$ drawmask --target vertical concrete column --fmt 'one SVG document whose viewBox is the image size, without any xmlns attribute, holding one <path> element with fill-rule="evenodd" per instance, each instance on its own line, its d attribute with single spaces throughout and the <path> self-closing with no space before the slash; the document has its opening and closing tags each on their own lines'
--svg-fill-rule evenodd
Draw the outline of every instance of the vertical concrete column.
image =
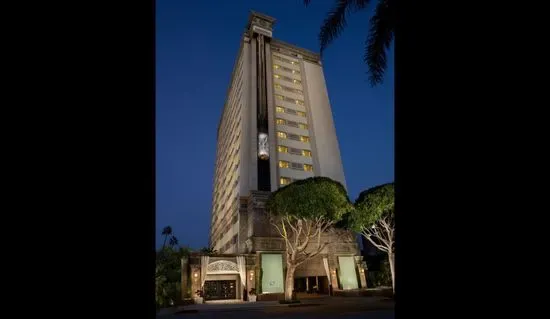
<svg viewBox="0 0 550 319">
<path fill-rule="evenodd" d="M 181 263 L 181 299 L 183 300 L 190 297 L 188 292 L 189 288 L 189 281 L 188 266 L 189 260 L 187 256 L 186 256 L 182 258 Z"/>
</svg>

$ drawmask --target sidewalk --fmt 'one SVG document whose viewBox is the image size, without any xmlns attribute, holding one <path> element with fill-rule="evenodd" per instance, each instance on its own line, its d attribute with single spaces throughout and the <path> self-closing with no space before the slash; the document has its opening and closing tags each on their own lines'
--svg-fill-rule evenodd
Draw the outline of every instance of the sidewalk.
<svg viewBox="0 0 550 319">
<path fill-rule="evenodd" d="M 299 304 L 281 304 L 277 301 L 240 302 L 221 304 L 211 303 L 201 304 L 197 304 L 182 306 L 175 308 L 163 308 L 156 316 L 163 316 L 178 313 L 217 312 L 230 311 L 243 311 L 257 309 L 263 309 L 275 307 L 329 306 L 348 307 L 359 306 L 363 307 L 377 304 L 388 298 L 381 297 L 349 297 L 327 296 L 309 299 L 302 299 Z"/>
</svg>

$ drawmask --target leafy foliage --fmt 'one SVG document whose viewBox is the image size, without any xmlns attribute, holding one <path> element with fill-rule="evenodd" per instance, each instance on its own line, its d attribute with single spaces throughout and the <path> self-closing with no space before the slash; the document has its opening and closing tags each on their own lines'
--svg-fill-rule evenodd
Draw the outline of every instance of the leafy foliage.
<svg viewBox="0 0 550 319">
<path fill-rule="evenodd" d="M 281 217 L 286 216 L 291 216 L 297 218 L 311 219 L 316 218 L 323 218 L 333 221 L 339 221 L 343 215 L 349 212 L 353 207 L 350 202 L 345 189 L 341 184 L 326 177 L 313 177 L 306 179 L 297 181 L 279 189 L 272 193 L 266 204 L 266 208 L 272 215 Z"/>
<path fill-rule="evenodd" d="M 191 251 L 189 248 L 183 247 L 179 247 L 177 238 L 172 234 L 172 228 L 169 226 L 163 229 L 162 233 L 165 237 L 162 248 L 156 252 L 155 286 L 155 298 L 157 308 L 170 306 L 180 299 L 181 293 L 181 260 L 184 256 L 188 256 Z M 169 245 L 167 247 L 166 245 L 167 240 Z"/>
<path fill-rule="evenodd" d="M 360 194 L 355 202 L 355 211 L 351 214 L 346 216 L 346 220 L 350 228 L 357 232 L 361 232 L 366 228 L 370 228 L 383 217 L 390 217 L 393 221 L 394 213 L 394 182 L 374 187 L 360 193 Z"/>
<path fill-rule="evenodd" d="M 382 83 L 384 73 L 387 67 L 386 58 L 386 53 L 392 43 L 396 22 L 395 0 L 378 0 L 373 17 L 370 20 L 370 27 L 367 39 L 365 43 L 364 61 L 368 66 L 369 79 L 372 86 Z M 341 34 L 347 25 L 347 16 L 351 13 L 357 12 L 366 9 L 371 1 L 369 0 L 336 0 L 333 8 L 327 14 L 320 29 L 319 36 L 320 51 L 322 55 L 324 50 Z M 305 7 L 309 5 L 312 0 L 304 0 Z"/>
<path fill-rule="evenodd" d="M 215 254 L 217 253 L 217 249 L 216 251 L 213 247 L 204 247 L 200 249 L 200 252 L 204 254 Z"/>
<path fill-rule="evenodd" d="M 381 262 L 380 266 L 380 270 L 376 271 L 368 271 L 367 274 L 368 286 L 372 288 L 379 287 L 386 287 L 392 285 L 391 277 L 391 273 L 388 261 L 386 260 Z"/>
</svg>

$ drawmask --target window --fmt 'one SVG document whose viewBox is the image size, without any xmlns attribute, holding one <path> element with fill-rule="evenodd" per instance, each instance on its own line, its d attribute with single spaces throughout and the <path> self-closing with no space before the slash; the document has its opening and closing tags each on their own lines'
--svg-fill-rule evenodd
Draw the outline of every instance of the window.
<svg viewBox="0 0 550 319">
<path fill-rule="evenodd" d="M 299 163 L 289 163 L 292 165 L 290 165 L 292 169 L 300 170 L 304 170 L 303 164 Z"/>
<path fill-rule="evenodd" d="M 284 132 L 279 132 L 281 131 L 277 132 L 277 136 L 280 138 L 286 139 L 287 138 L 287 134 Z"/>
<path fill-rule="evenodd" d="M 312 155 L 312 154 L 310 150 L 302 150 L 302 155 L 307 157 L 311 157 Z"/>
<path fill-rule="evenodd" d="M 283 153 L 287 153 L 288 151 L 288 147 L 280 145 L 278 147 L 278 151 Z"/>
<path fill-rule="evenodd" d="M 305 136 L 300 136 L 300 140 L 305 143 L 309 143 L 309 139 L 310 141 L 309 137 Z"/>
<path fill-rule="evenodd" d="M 285 109 L 283 107 L 277 106 L 276 108 L 276 112 L 281 113 L 285 113 Z"/>
<path fill-rule="evenodd" d="M 293 78 L 293 83 L 297 84 L 301 84 L 301 81 L 294 79 Z"/>
<path fill-rule="evenodd" d="M 306 113 L 301 111 L 297 111 L 296 114 L 303 117 L 306 117 Z"/>
<path fill-rule="evenodd" d="M 306 164 L 304 164 L 303 167 L 304 171 L 313 171 L 313 169 L 312 165 Z"/>
<path fill-rule="evenodd" d="M 281 66 L 275 64 L 273 65 L 274 69 L 279 69 L 280 67 Z"/>
<path fill-rule="evenodd" d="M 293 61 L 291 61 L 291 64 L 295 65 L 298 64 L 297 62 Z"/>
<path fill-rule="evenodd" d="M 301 141 L 301 137 L 299 135 L 295 134 L 293 134 L 289 133 L 288 135 L 287 133 L 288 138 L 293 140 L 300 141 Z"/>
<path fill-rule="evenodd" d="M 292 109 L 286 109 L 286 113 L 296 115 L 297 113 L 298 112 Z"/>
<path fill-rule="evenodd" d="M 289 151 L 289 153 L 296 155 L 302 155 L 302 151 L 300 149 L 294 148 L 290 148 Z"/>
<path fill-rule="evenodd" d="M 289 162 L 285 161 L 279 161 L 279 167 L 282 168 L 289 168 Z"/>
<path fill-rule="evenodd" d="M 286 125 L 293 127 L 299 127 L 298 123 L 293 121 L 288 121 L 287 120 Z"/>
<path fill-rule="evenodd" d="M 275 98 L 280 100 L 284 100 L 284 97 L 281 95 L 275 94 Z"/>
<path fill-rule="evenodd" d="M 303 123 L 299 123 L 299 127 L 302 129 L 308 130 L 306 129 L 308 129 L 308 125 Z"/>
<path fill-rule="evenodd" d="M 276 84 L 273 86 L 277 89 L 282 89 L 281 85 L 277 84 Z"/>
<path fill-rule="evenodd" d="M 291 183 L 291 179 L 286 177 L 280 177 L 280 184 L 282 185 L 286 185 Z"/>
<path fill-rule="evenodd" d="M 280 79 L 280 75 L 274 74 L 274 78 L 279 79 Z"/>
<path fill-rule="evenodd" d="M 277 120 L 276 118 L 276 124 L 279 125 L 284 125 L 286 124 L 286 120 L 278 118 Z"/>
<path fill-rule="evenodd" d="M 298 106 L 299 105 L 303 106 L 304 104 L 304 102 L 299 100 L 295 100 L 295 102 Z"/>
</svg>

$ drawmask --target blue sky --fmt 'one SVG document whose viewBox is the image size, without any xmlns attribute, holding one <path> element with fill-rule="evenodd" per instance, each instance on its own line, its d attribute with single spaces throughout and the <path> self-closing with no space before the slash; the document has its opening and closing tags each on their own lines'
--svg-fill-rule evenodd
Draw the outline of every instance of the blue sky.
<svg viewBox="0 0 550 319">
<path fill-rule="evenodd" d="M 275 38 L 317 52 L 319 28 L 328 10 L 333 6 L 334 0 L 317 0 L 305 9 L 302 0 L 270 0 L 202 1 L 156 0 L 156 212 L 157 246 L 162 244 L 160 232 L 164 226 L 171 225 L 181 245 L 199 248 L 207 245 L 208 237 L 216 145 L 216 132 L 232 70 L 239 46 L 239 41 L 251 9 L 277 18 L 273 33 Z M 383 84 L 371 89 L 365 66 L 362 59 L 371 10 L 349 16 L 347 30 L 324 52 L 323 65 L 350 198 L 354 200 L 362 190 L 394 180 L 393 51 L 389 57 L 390 64 Z"/>
</svg>

